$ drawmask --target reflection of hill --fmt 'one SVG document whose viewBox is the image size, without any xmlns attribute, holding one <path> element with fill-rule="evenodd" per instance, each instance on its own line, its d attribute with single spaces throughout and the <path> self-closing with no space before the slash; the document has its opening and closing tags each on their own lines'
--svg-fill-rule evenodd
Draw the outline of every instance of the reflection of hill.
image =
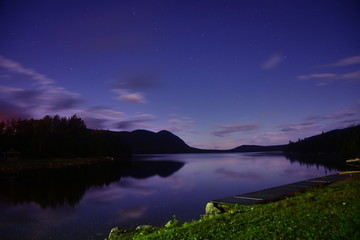
<svg viewBox="0 0 360 240">
<path fill-rule="evenodd" d="M 140 178 L 147 178 L 153 176 L 158 175 L 162 177 L 167 177 L 171 175 L 177 171 L 184 166 L 185 163 L 181 162 L 171 161 L 133 161 L 123 172 L 122 176 L 124 177 L 131 176 L 129 177 Z"/>
<path fill-rule="evenodd" d="M 168 177 L 181 168 L 185 164 L 180 162 L 164 161 L 149 161 L 145 162 L 139 161 L 127 166 L 115 162 L 107 163 L 101 163 L 87 166 L 77 167 L 66 167 L 58 169 L 32 169 L 15 172 L 0 172 L 0 200 L 12 204 L 18 204 L 34 202 L 45 208 L 49 207 L 54 208 L 65 205 L 74 206 L 79 203 L 88 189 L 95 186 L 101 187 L 120 180 L 123 177 L 146 178 L 157 175 L 164 177 Z"/>
<path fill-rule="evenodd" d="M 341 161 L 341 157 L 337 154 L 328 154 L 320 156 L 316 156 L 312 154 L 296 153 L 284 153 L 284 156 L 291 162 L 298 162 L 302 165 L 311 166 L 318 166 L 316 167 L 322 166 L 330 170 L 338 170 L 343 169 L 346 165 L 344 161 Z"/>
</svg>

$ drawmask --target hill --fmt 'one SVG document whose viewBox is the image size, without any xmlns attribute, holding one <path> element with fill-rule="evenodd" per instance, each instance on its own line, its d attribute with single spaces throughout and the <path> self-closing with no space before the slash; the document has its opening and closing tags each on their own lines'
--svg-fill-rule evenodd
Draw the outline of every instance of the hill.
<svg viewBox="0 0 360 240">
<path fill-rule="evenodd" d="M 188 145 L 180 138 L 169 131 L 163 130 L 156 133 L 146 130 L 137 130 L 130 132 L 124 131 L 120 132 L 105 130 L 96 130 L 88 129 L 84 121 L 75 115 L 69 118 L 57 116 L 46 116 L 42 119 L 15 120 L 6 122 L 0 122 L 0 153 L 5 158 L 10 153 L 17 152 L 23 158 L 54 158 L 58 157 L 63 158 L 86 157 L 117 157 L 134 154 L 159 153 L 205 153 L 228 152 L 254 152 L 283 151 L 287 153 L 305 153 L 309 154 L 330 153 L 339 153 L 345 157 L 358 157 L 360 154 L 360 125 L 343 129 L 335 130 L 301 140 L 295 143 L 291 142 L 286 145 L 265 146 L 253 145 L 244 145 L 228 150 L 208 150 L 193 148 Z"/>
<path fill-rule="evenodd" d="M 117 132 L 120 139 L 127 147 L 131 152 L 136 154 L 155 153 L 189 153 L 200 152 L 201 150 L 188 146 L 182 139 L 168 131 L 164 130 L 157 132 L 157 133 L 146 130 L 134 130 L 136 131 L 128 132 L 125 131 L 121 132 Z"/>
</svg>

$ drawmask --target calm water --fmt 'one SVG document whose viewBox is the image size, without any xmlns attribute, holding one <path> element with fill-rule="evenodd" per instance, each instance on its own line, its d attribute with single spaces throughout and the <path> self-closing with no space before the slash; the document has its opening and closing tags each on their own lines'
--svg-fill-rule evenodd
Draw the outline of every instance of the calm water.
<svg viewBox="0 0 360 240">
<path fill-rule="evenodd" d="M 4 240 L 17 239 L 104 239 L 112 227 L 128 228 L 143 224 L 163 225 L 175 215 L 181 222 L 199 218 L 203 214 L 206 203 L 211 200 L 285 184 L 319 176 L 336 173 L 335 168 L 318 165 L 311 165 L 298 161 L 290 160 L 279 154 L 219 153 L 210 154 L 186 154 L 146 155 L 136 156 L 134 164 L 127 168 L 106 164 L 101 164 L 93 167 L 73 168 L 43 171 L 37 170 L 27 171 L 23 173 L 0 174 L 0 238 Z"/>
</svg>

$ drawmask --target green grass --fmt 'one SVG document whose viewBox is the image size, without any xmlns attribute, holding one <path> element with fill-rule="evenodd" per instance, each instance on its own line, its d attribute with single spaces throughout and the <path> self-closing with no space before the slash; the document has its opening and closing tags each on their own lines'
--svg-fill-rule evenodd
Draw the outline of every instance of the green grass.
<svg viewBox="0 0 360 240">
<path fill-rule="evenodd" d="M 136 231 L 114 230 L 110 240 L 133 239 L 165 239 L 163 240 L 175 239 L 268 239 L 360 239 L 360 175 L 342 181 L 334 183 L 326 187 L 311 189 L 303 193 L 299 193 L 293 197 L 276 202 L 262 205 L 256 205 L 249 207 L 240 207 L 236 213 L 227 213 L 210 218 L 205 218 L 178 226 L 175 218 L 167 227 L 157 228 L 149 226 L 143 228 Z"/>
</svg>

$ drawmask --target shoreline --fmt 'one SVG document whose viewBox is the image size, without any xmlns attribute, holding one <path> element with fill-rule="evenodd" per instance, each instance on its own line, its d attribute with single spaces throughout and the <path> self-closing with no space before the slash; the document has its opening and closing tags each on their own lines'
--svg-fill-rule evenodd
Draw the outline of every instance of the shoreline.
<svg viewBox="0 0 360 240">
<path fill-rule="evenodd" d="M 354 175 L 322 187 L 311 188 L 305 191 L 279 201 L 262 204 L 257 204 L 250 206 L 232 205 L 224 213 L 213 215 L 203 215 L 197 220 L 183 224 L 179 224 L 175 216 L 161 227 L 156 227 L 149 225 L 140 225 L 134 230 L 115 227 L 110 230 L 107 240 L 140 239 L 226 239 L 248 239 L 256 237 L 260 239 L 274 238 L 275 239 L 295 239 L 299 238 L 304 239 L 322 239 L 334 237 L 340 238 L 357 239 L 359 233 L 355 234 L 359 226 L 360 218 L 355 210 L 360 208 L 360 200 L 358 202 L 360 181 L 360 174 L 354 174 Z"/>
<path fill-rule="evenodd" d="M 131 162 L 130 157 L 115 158 L 113 157 L 79 157 L 75 158 L 48 158 L 40 159 L 42 158 L 30 159 L 24 159 L 9 161 L 0 161 L 0 172 L 13 172 L 32 169 L 56 169 L 65 167 L 78 166 L 84 166 L 91 165 L 99 163 L 114 162 L 124 163 L 125 164 Z"/>
</svg>

